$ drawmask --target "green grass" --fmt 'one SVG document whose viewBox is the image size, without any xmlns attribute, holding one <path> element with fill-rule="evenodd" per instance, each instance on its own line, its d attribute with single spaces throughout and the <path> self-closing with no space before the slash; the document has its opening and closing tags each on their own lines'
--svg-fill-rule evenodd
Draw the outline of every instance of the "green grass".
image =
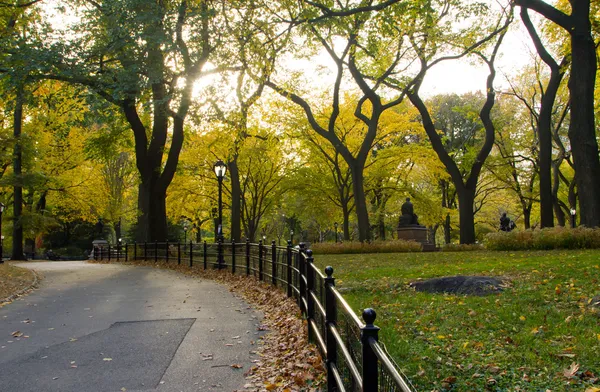
<svg viewBox="0 0 600 392">
<path fill-rule="evenodd" d="M 318 266 L 333 265 L 336 284 L 358 314 L 360 309 L 372 306 L 378 313 L 376 324 L 381 327 L 380 339 L 418 391 L 440 390 L 469 391 L 475 390 L 510 391 L 581 391 L 600 385 L 600 313 L 587 305 L 593 296 L 600 294 L 600 251 L 596 250 L 576 251 L 544 251 L 428 253 L 333 255 L 314 255 Z M 408 287 L 408 283 L 417 279 L 459 274 L 501 276 L 509 279 L 511 286 L 500 294 L 481 297 L 418 293 Z M 566 376 L 565 371 L 574 363 L 580 367 L 573 377 Z"/>
</svg>

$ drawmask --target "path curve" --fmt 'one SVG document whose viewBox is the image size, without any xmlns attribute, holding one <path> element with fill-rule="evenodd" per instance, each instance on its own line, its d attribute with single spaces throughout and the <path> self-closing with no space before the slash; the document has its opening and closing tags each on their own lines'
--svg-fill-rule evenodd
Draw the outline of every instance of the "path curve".
<svg viewBox="0 0 600 392">
<path fill-rule="evenodd" d="M 115 264 L 90 264 L 84 261 L 70 262 L 29 262 L 15 265 L 33 269 L 43 276 L 39 289 L 0 309 L 0 388 L 3 392 L 74 391 L 232 391 L 244 388 L 244 374 L 256 359 L 258 328 L 262 315 L 231 294 L 226 287 L 211 281 L 186 276 L 173 271 Z"/>
</svg>

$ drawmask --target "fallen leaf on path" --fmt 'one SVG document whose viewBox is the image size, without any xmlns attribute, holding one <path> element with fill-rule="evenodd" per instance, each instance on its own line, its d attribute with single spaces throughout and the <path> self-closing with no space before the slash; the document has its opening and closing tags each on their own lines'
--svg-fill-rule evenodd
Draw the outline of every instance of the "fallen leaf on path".
<svg viewBox="0 0 600 392">
<path fill-rule="evenodd" d="M 111 361 L 112 361 L 112 358 L 103 358 L 103 361 L 108 361 L 106 362 Z"/>
</svg>

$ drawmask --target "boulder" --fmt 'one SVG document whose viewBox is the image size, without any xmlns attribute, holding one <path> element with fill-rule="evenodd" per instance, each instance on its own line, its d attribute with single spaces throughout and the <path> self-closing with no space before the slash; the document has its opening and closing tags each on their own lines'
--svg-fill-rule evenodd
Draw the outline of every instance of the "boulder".
<svg viewBox="0 0 600 392">
<path fill-rule="evenodd" d="M 469 295 L 484 295 L 497 293 L 503 290 L 503 280 L 497 277 L 477 276 L 471 276 L 457 275 L 459 276 L 442 277 L 419 281 L 411 282 L 409 285 L 419 292 L 438 293 L 460 294 Z"/>
</svg>

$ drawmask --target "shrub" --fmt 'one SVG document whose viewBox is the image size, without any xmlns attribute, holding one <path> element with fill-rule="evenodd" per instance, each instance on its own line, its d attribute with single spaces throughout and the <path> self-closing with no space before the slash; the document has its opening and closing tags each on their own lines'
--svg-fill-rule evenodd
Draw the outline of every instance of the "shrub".
<svg viewBox="0 0 600 392">
<path fill-rule="evenodd" d="M 422 251 L 422 247 L 420 243 L 414 241 L 396 240 L 389 241 L 374 241 L 370 243 L 353 242 L 335 243 L 325 242 L 327 243 L 312 243 L 311 248 L 315 254 L 337 254 L 360 253 L 391 253 L 414 252 L 418 252 Z"/>
<path fill-rule="evenodd" d="M 573 229 L 563 227 L 559 227 L 519 231 L 491 233 L 486 236 L 486 248 L 492 250 L 535 250 L 600 248 L 600 229 L 592 229 L 581 226 Z"/>
<path fill-rule="evenodd" d="M 483 245 L 481 244 L 446 244 L 440 249 L 444 252 L 455 252 L 474 251 L 483 250 L 485 249 Z"/>
</svg>

